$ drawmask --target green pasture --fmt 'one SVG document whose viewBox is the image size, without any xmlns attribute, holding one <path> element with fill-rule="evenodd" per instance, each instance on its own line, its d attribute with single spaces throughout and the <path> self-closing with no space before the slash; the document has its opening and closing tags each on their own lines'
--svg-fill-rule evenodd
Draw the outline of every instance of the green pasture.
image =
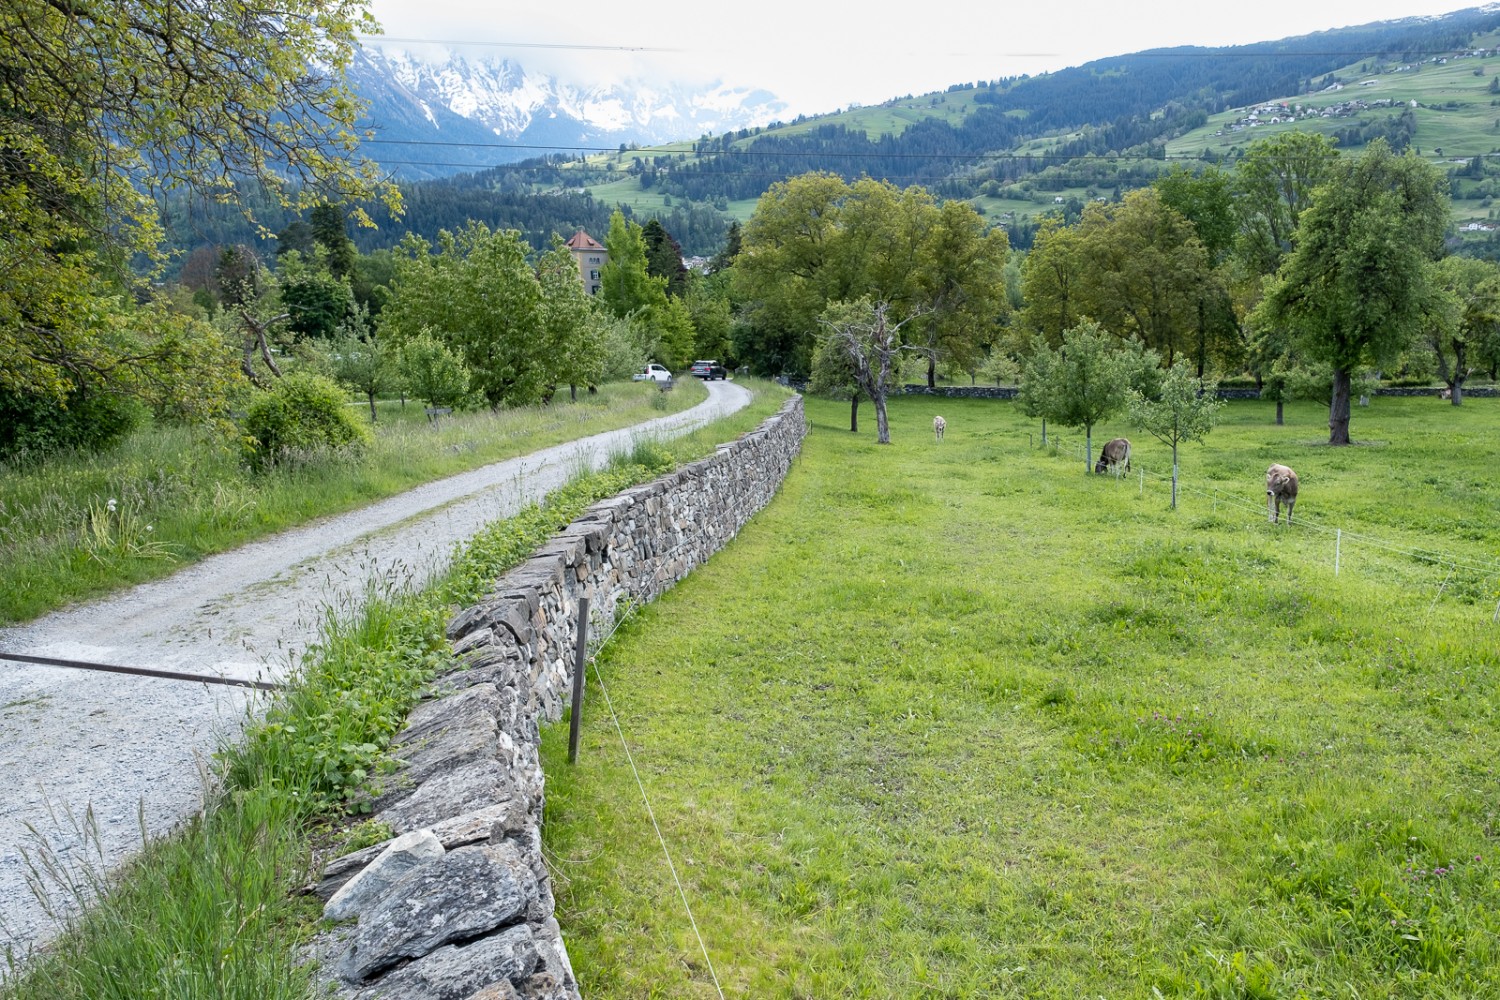
<svg viewBox="0 0 1500 1000">
<path fill-rule="evenodd" d="M 1183 448 L 1180 507 L 1170 509 L 1170 451 L 1121 424 L 1095 428 L 1094 447 L 1121 433 L 1135 441 L 1133 474 L 1122 479 L 1086 474 L 1077 431 L 1048 438 L 1011 403 L 906 397 L 892 401 L 892 446 L 876 446 L 868 405 L 863 434 L 848 432 L 848 404 L 809 400 L 810 436 L 781 493 L 726 550 L 624 625 L 601 653 L 587 691 L 580 762 L 567 766 L 563 726 L 547 731 L 547 847 L 572 962 L 588 998 L 689 998 L 726 997 L 1289 998 L 1471 998 L 1500 996 L 1500 728 L 1500 522 L 1500 401 L 1379 398 L 1354 414 L 1355 447 L 1326 447 L 1326 410 L 1301 403 L 1276 427 L 1271 403 L 1231 402 L 1206 445 Z M 1262 481 L 1271 461 L 1293 465 L 1303 484 L 1294 527 L 1267 523 Z M 653 827 L 658 823 L 707 951 L 705 959 Z M 615 727 L 616 717 L 651 805 L 648 813 Z M 948 420 L 946 441 L 932 440 L 933 414 Z"/>
<path fill-rule="evenodd" d="M 420 403 L 381 402 L 373 446 L 361 454 L 311 455 L 287 461 L 264 473 L 251 472 L 234 442 L 192 428 L 146 427 L 106 453 L 51 456 L 47 461 L 0 467 L 0 563 L 7 568 L 0 581 L 0 624 L 26 620 L 63 604 L 164 575 L 199 558 L 313 519 L 364 505 L 420 484 L 552 445 L 685 409 L 705 398 L 706 390 L 694 379 L 683 379 L 671 394 L 637 383 L 606 385 L 595 395 L 580 394 L 576 403 L 563 394 L 549 406 L 453 414 L 431 424 Z M 362 419 L 370 419 L 367 405 L 351 403 Z"/>
<path fill-rule="evenodd" d="M 1295 123 L 1269 124 L 1236 132 L 1227 132 L 1227 126 L 1243 117 L 1245 109 L 1239 107 L 1210 117 L 1206 125 L 1167 142 L 1168 156 L 1196 156 L 1206 148 L 1220 154 L 1288 130 L 1311 131 L 1331 134 L 1348 127 L 1400 115 L 1414 100 L 1417 131 L 1413 147 L 1430 157 L 1460 156 L 1466 158 L 1489 153 L 1500 147 L 1500 95 L 1490 93 L 1491 80 L 1500 70 L 1500 57 L 1479 58 L 1463 56 L 1436 62 L 1406 63 L 1368 60 L 1345 67 L 1334 75 L 1343 86 L 1338 90 L 1284 96 L 1278 100 L 1307 109 L 1321 109 L 1346 102 L 1390 100 L 1393 106 L 1367 109 L 1354 116 L 1338 118 L 1301 117 Z M 1495 42 L 1495 38 L 1475 40 L 1476 49 Z"/>
</svg>

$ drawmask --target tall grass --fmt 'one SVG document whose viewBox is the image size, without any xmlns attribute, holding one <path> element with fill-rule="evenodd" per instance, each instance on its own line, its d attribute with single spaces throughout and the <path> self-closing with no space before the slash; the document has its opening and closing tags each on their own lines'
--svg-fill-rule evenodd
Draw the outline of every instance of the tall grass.
<svg viewBox="0 0 1500 1000">
<path fill-rule="evenodd" d="M 1276 428 L 1269 403 L 1232 403 L 1206 445 L 1183 450 L 1180 509 L 1170 510 L 1170 453 L 1122 425 L 1096 429 L 1096 440 L 1133 436 L 1137 474 L 1121 480 L 1088 474 L 1074 433 L 1048 448 L 1011 403 L 910 398 L 893 401 L 891 447 L 848 432 L 846 404 L 809 402 L 813 431 L 782 493 L 726 550 L 620 630 L 598 665 L 726 996 L 775 997 L 1470 998 L 1500 996 L 1500 777 L 1499 483 L 1500 405 L 1474 399 L 1458 410 L 1427 399 L 1382 399 L 1355 414 L 1356 448 L 1326 447 L 1326 411 L 1299 406 Z M 718 996 L 593 675 L 578 765 L 565 767 L 563 733 L 544 733 L 549 780 L 545 839 L 572 961 L 589 998 Z M 1297 468 L 1303 484 L 1294 527 L 1266 522 L 1263 479 L 1271 460 Z M 929 430 L 935 412 L 949 421 L 941 445 Z"/>
<path fill-rule="evenodd" d="M 45 885 L 87 908 L 69 932 L 29 965 L 24 976 L 13 973 L 0 984 L 0 994 L 15 1000 L 52 1000 L 69 997 L 97 1000 L 260 1000 L 267 997 L 304 997 L 311 992 L 310 972 L 297 964 L 295 950 L 302 928 L 315 913 L 304 901 L 287 893 L 305 869 L 306 855 L 293 811 L 284 798 L 258 790 L 225 797 L 214 811 L 192 819 L 172 838 L 146 846 L 142 854 L 112 878 L 102 875 L 102 860 L 68 866 L 54 855 L 34 859 Z M 81 819 L 87 839 L 91 817 Z"/>
<path fill-rule="evenodd" d="M 290 458 L 262 474 L 247 469 L 233 443 L 184 428 L 152 427 L 136 433 L 107 454 L 68 454 L 0 469 L 0 563 L 8 567 L 0 582 L 0 624 L 25 620 L 71 601 L 168 574 L 182 564 L 317 517 L 357 507 L 425 482 L 608 429 L 624 426 L 690 407 L 705 398 L 705 389 L 688 379 L 672 394 L 637 384 L 603 386 L 597 395 L 581 395 L 576 403 L 561 398 L 550 406 L 456 414 L 431 423 L 419 405 L 380 404 L 375 443 L 365 454 L 327 453 Z"/>
<path fill-rule="evenodd" d="M 296 951 L 318 919 L 318 909 L 292 892 L 308 880 L 311 838 L 363 847 L 359 817 L 386 763 L 381 754 L 401 725 L 420 688 L 449 657 L 443 628 L 454 610 L 483 596 L 500 573 L 521 561 L 590 503 L 701 454 L 715 443 L 752 428 L 779 406 L 785 394 L 759 382 L 752 406 L 667 447 L 659 443 L 618 459 L 606 472 L 584 475 L 514 517 L 495 522 L 462 546 L 446 572 L 419 594 L 373 585 L 360 606 L 329 613 L 318 645 L 309 651 L 291 685 L 246 725 L 241 742 L 221 747 L 208 810 L 177 835 L 151 845 L 123 871 L 106 875 L 100 860 L 76 867 L 53 855 L 38 855 L 37 866 L 67 928 L 45 952 L 27 961 L 8 954 L 9 975 L 0 978 L 0 1000 L 69 1000 L 220 997 L 289 1000 L 310 995 L 310 972 L 296 962 Z M 82 917 L 66 917 L 73 903 L 85 903 Z"/>
</svg>

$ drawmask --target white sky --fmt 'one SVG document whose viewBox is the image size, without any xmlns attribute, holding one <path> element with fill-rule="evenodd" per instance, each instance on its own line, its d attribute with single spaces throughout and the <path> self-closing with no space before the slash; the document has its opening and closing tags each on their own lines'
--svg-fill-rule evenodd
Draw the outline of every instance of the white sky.
<svg viewBox="0 0 1500 1000">
<path fill-rule="evenodd" d="M 993 0 L 918 0 L 831 4 L 823 0 L 692 0 L 667 4 L 621 0 L 499 0 L 368 0 L 386 36 L 447 42 L 492 43 L 475 50 L 507 57 L 533 71 L 555 73 L 569 83 L 641 78 L 699 84 L 716 81 L 765 88 L 791 105 L 790 114 L 829 112 L 852 104 L 876 104 L 893 97 L 942 89 L 954 83 L 1055 70 L 1097 58 L 1166 46 L 1246 44 L 1381 20 L 1446 13 L 1480 4 L 1440 0 L 1266 0 L 1232 3 L 1213 0 L 1165 0 L 1161 3 L 1130 3 L 1119 0 L 1058 0 L 1054 2 L 1004 3 Z"/>
</svg>

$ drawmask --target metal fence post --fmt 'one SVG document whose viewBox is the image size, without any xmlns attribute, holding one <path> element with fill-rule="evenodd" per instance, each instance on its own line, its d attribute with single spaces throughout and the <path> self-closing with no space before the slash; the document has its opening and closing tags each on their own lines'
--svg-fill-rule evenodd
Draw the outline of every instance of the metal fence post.
<svg viewBox="0 0 1500 1000">
<path fill-rule="evenodd" d="M 583 698 L 588 646 L 589 600 L 586 596 L 579 599 L 577 628 L 571 704 L 568 761 L 571 765 L 576 762 L 581 723 L 581 711 Z"/>
</svg>

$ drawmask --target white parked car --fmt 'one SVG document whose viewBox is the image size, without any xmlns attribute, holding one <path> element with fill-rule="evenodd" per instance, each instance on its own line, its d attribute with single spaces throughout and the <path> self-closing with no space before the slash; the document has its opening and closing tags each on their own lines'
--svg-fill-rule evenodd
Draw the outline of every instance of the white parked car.
<svg viewBox="0 0 1500 1000">
<path fill-rule="evenodd" d="M 631 378 L 635 381 L 645 381 L 668 382 L 672 381 L 672 375 L 667 368 L 659 364 L 652 363 L 647 365 L 644 370 L 634 374 Z"/>
</svg>

